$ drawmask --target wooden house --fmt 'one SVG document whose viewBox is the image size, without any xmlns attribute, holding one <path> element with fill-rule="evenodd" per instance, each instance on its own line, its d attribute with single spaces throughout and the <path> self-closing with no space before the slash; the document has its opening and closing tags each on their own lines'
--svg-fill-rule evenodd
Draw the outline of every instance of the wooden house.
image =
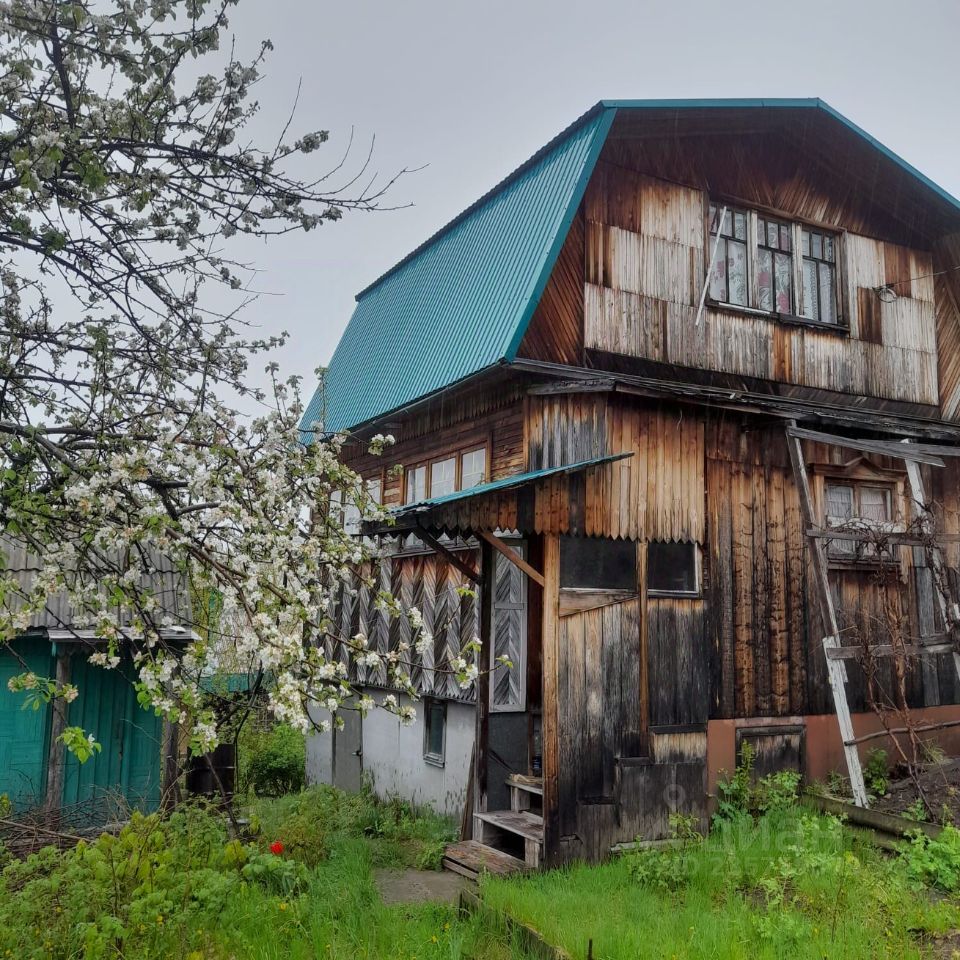
<svg viewBox="0 0 960 960">
<path fill-rule="evenodd" d="M 751 742 L 761 771 L 793 767 L 810 779 L 854 767 L 881 724 L 870 704 L 889 667 L 866 674 L 859 650 L 889 646 L 890 617 L 917 650 L 905 683 L 915 719 L 932 727 L 959 718 L 960 689 L 952 643 L 953 614 L 937 586 L 960 562 L 960 203 L 821 100 L 603 101 L 364 291 L 302 425 L 309 431 L 351 433 L 344 455 L 393 513 L 391 524 L 365 530 L 393 544 L 379 569 L 380 583 L 422 611 L 434 637 L 433 649 L 413 659 L 413 678 L 423 697 L 417 729 L 406 735 L 391 718 L 351 716 L 344 731 L 310 744 L 311 776 L 352 786 L 368 773 L 378 788 L 465 812 L 465 837 L 540 864 L 602 858 L 619 844 L 665 836 L 674 810 L 705 817 L 719 771 L 734 767 L 739 744 Z M 375 610 L 366 586 L 337 604 L 338 627 L 348 636 L 362 631 L 381 652 L 401 646 L 410 627 Z M 488 665 L 504 654 L 511 660 L 463 692 L 441 668 L 473 634 L 482 638 Z M 914 517 L 943 538 L 943 551 L 932 551 L 906 532 Z M 367 440 L 378 432 L 398 439 L 385 459 L 366 455 Z M 361 686 L 389 686 L 382 669 L 358 671 Z M 891 535 L 878 559 L 875 531 Z M 951 727 L 936 734 L 952 751 Z"/>
</svg>

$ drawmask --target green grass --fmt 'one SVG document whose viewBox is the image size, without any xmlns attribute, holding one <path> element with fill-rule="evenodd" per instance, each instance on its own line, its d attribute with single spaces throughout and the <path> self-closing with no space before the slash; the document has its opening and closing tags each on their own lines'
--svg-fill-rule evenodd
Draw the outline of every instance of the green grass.
<svg viewBox="0 0 960 960">
<path fill-rule="evenodd" d="M 879 957 L 913 958 L 952 955 L 939 950 L 934 938 L 960 927 L 958 901 L 934 896 L 911 881 L 903 860 L 885 857 L 846 830 L 834 819 L 794 810 L 769 815 L 755 825 L 748 817 L 713 833 L 707 841 L 673 850 L 630 854 L 598 867 L 582 866 L 515 879 L 489 878 L 483 884 L 484 901 L 537 928 L 549 941 L 562 946 L 576 958 L 586 957 L 590 939 L 596 960 L 623 958 L 681 958 L 771 960 L 872 960 Z"/>
<path fill-rule="evenodd" d="M 522 957 L 507 935 L 475 918 L 460 918 L 452 904 L 384 905 L 372 880 L 373 867 L 414 865 L 435 859 L 435 846 L 450 834 L 450 823 L 433 815 L 419 815 L 401 803 L 379 804 L 368 794 L 349 796 L 327 787 L 279 800 L 256 802 L 250 816 L 261 831 L 251 843 L 228 842 L 222 819 L 204 810 L 188 809 L 168 819 L 136 817 L 119 837 L 107 837 L 61 854 L 51 848 L 25 861 L 0 862 L 0 957 L 21 960 L 247 960 L 321 960 L 346 957 L 362 960 L 508 960 Z M 267 852 L 275 840 L 286 846 L 281 857 Z"/>
</svg>

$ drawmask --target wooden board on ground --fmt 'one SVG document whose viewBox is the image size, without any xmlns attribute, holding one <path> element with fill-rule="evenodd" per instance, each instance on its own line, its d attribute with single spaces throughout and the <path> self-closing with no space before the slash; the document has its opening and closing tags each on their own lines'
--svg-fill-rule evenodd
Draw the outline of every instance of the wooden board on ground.
<svg viewBox="0 0 960 960">
<path fill-rule="evenodd" d="M 468 840 L 448 845 L 445 850 L 443 860 L 444 868 L 475 880 L 482 872 L 499 875 L 525 871 L 526 867 L 522 860 L 474 840 Z"/>
</svg>

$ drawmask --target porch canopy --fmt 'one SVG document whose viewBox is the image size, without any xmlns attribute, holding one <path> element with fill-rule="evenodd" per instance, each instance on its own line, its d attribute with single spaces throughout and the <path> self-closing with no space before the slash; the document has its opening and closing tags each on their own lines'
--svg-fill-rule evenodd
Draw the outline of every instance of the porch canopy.
<svg viewBox="0 0 960 960">
<path fill-rule="evenodd" d="M 602 534 L 593 518 L 600 513 L 592 508 L 603 499 L 603 487 L 610 487 L 609 465 L 633 456 L 632 451 L 587 459 L 570 464 L 516 474 L 475 487 L 392 509 L 385 520 L 367 521 L 362 524 L 362 533 L 372 536 L 396 536 L 423 532 L 464 536 L 497 530 L 527 534 L 549 532 L 559 533 Z"/>
</svg>

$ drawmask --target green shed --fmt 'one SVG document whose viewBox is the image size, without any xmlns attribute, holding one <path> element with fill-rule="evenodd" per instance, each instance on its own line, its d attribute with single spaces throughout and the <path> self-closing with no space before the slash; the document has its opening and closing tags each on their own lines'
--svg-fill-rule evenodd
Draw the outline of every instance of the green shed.
<svg viewBox="0 0 960 960">
<path fill-rule="evenodd" d="M 46 611 L 35 616 L 25 632 L 7 645 L 0 642 L 0 795 L 7 795 L 18 813 L 42 806 L 70 808 L 73 824 L 105 822 L 131 808 L 150 811 L 160 804 L 164 724 L 160 718 L 139 706 L 135 689 L 136 669 L 128 655 L 111 671 L 91 664 L 88 658 L 103 645 L 89 630 L 72 624 L 71 610 L 63 596 L 51 596 Z M 80 692 L 63 715 L 64 701 L 33 709 L 25 695 L 8 690 L 9 679 L 25 671 L 75 685 Z M 180 624 L 189 623 L 187 593 L 176 570 L 158 564 L 155 592 L 165 610 Z M 59 744 L 56 733 L 66 725 L 79 726 L 96 737 L 102 748 L 82 764 Z M 0 540 L 7 570 L 14 570 L 26 589 L 39 566 L 38 559 L 7 537 Z M 179 638 L 190 634 L 188 626 L 172 627 L 169 632 Z"/>
</svg>

